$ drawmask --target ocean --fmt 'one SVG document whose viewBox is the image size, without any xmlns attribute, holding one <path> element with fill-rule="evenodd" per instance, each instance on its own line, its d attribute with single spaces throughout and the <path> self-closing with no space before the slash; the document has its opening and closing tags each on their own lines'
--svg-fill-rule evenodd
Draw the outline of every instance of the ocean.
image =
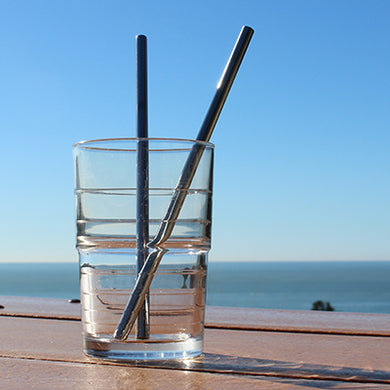
<svg viewBox="0 0 390 390">
<path fill-rule="evenodd" d="M 207 283 L 207 304 L 214 306 L 247 307 L 275 309 L 310 310 L 313 303 L 318 300 L 329 302 L 336 312 L 390 313 L 390 261 L 346 261 L 344 262 L 209 262 Z M 0 263 L 0 295 L 43 297 L 70 299 L 79 297 L 78 263 Z"/>
</svg>

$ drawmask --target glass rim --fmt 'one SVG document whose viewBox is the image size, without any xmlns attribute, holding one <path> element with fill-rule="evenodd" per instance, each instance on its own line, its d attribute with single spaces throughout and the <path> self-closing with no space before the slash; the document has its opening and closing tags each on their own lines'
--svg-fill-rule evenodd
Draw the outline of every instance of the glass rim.
<svg viewBox="0 0 390 390">
<path fill-rule="evenodd" d="M 144 138 L 136 137 L 122 137 L 118 138 L 104 138 L 80 141 L 73 144 L 73 149 L 79 148 L 92 150 L 113 151 L 133 151 L 137 148 L 121 147 L 107 147 L 99 146 L 100 143 L 115 141 L 147 141 L 175 142 L 180 142 L 187 143 L 191 145 L 191 147 L 196 144 L 204 146 L 209 148 L 214 149 L 215 145 L 209 142 L 191 139 L 181 138 L 172 138 L 148 137 Z M 172 150 L 174 149 L 166 149 L 168 150 Z"/>
</svg>

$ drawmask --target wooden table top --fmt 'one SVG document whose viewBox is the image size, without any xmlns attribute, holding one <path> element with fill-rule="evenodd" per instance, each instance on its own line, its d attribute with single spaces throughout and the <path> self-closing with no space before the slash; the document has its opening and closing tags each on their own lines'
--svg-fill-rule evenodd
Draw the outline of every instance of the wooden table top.
<svg viewBox="0 0 390 390">
<path fill-rule="evenodd" d="M 204 355 L 198 358 L 184 361 L 171 361 L 137 364 L 112 363 L 96 360 L 85 356 L 82 351 L 80 305 L 57 299 L 14 297 L 0 296 L 0 362 L 0 389 L 166 389 L 308 389 L 390 389 L 390 314 L 370 314 L 207 307 Z"/>
</svg>

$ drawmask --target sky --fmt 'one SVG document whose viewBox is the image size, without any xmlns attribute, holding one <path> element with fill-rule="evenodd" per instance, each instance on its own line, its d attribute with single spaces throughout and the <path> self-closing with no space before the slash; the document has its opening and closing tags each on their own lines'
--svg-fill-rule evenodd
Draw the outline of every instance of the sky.
<svg viewBox="0 0 390 390">
<path fill-rule="evenodd" d="M 376 0 L 356 1 L 252 0 L 146 1 L 0 0 L 0 73 L 1 189 L 0 262 L 76 262 L 73 181 L 72 145 L 79 140 L 135 136 L 135 35 L 144 34 L 148 39 L 149 132 L 150 137 L 195 138 L 242 25 L 253 27 L 255 33 L 225 105 L 211 140 L 216 145 L 215 154 L 212 243 L 210 261 L 367 260 L 390 260 L 390 168 L 390 71 L 390 2 Z"/>
</svg>

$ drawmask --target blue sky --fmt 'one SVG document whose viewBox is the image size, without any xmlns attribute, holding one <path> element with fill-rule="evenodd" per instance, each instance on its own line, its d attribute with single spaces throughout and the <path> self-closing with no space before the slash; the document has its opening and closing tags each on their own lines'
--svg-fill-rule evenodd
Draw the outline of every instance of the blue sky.
<svg viewBox="0 0 390 390">
<path fill-rule="evenodd" d="M 1 162 L 1 261 L 76 261 L 73 196 L 72 144 L 81 139 L 135 136 L 135 35 L 144 33 L 148 38 L 149 80 L 149 135 L 156 137 L 195 137 L 214 93 L 216 85 L 242 25 L 250 25 L 256 31 L 211 140 L 216 146 L 213 239 L 210 261 L 301 260 L 389 260 L 390 180 L 389 168 L 390 88 L 390 2 L 373 0 L 361 1 L 238 1 L 224 0 L 188 2 L 180 1 L 36 1 L 3 0 L 0 5 L 0 125 L 2 145 Z"/>
</svg>

